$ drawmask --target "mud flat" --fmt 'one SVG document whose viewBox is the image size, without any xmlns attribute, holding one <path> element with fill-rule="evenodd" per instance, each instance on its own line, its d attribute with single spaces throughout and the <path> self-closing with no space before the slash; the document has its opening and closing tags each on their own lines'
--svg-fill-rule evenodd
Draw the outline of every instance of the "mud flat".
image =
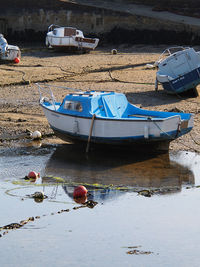
<svg viewBox="0 0 200 267">
<path fill-rule="evenodd" d="M 26 48 L 28 47 L 21 47 L 22 53 L 22 59 L 18 65 L 0 63 L 0 90 L 1 94 L 0 103 L 0 145 L 3 146 L 15 144 L 20 138 L 27 138 L 27 132 L 38 130 L 42 132 L 45 141 L 52 143 L 62 143 L 62 141 L 54 136 L 42 111 L 39 105 L 39 94 L 35 82 L 44 82 L 55 85 L 78 89 L 87 90 L 87 89 L 96 90 L 114 91 L 126 93 L 129 101 L 138 106 L 147 109 L 166 111 L 174 110 L 175 109 L 186 112 L 191 112 L 195 114 L 194 129 L 188 134 L 175 141 L 171 142 L 170 149 L 177 150 L 183 150 L 200 151 L 200 129 L 199 116 L 200 110 L 199 105 L 200 101 L 200 97 L 184 97 L 167 95 L 160 86 L 157 93 L 154 88 L 156 70 L 146 68 L 146 63 L 153 63 L 167 46 L 145 46 L 143 45 L 131 46 L 122 45 L 117 47 L 100 48 L 88 54 L 69 54 L 48 50 L 42 47 Z M 66 89 L 60 88 L 53 92 L 57 100 L 62 100 L 66 93 Z M 118 53 L 114 56 L 111 52 L 112 48 L 116 48 Z"/>
</svg>

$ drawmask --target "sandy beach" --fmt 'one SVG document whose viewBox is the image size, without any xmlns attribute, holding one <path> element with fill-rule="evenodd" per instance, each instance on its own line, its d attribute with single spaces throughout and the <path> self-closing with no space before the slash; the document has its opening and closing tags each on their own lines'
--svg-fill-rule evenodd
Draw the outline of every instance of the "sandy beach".
<svg viewBox="0 0 200 267">
<path fill-rule="evenodd" d="M 27 132 L 38 130 L 43 134 L 43 140 L 52 143 L 62 143 L 61 140 L 52 135 L 52 130 L 51 130 L 39 104 L 39 94 L 38 89 L 35 83 L 40 82 L 77 89 L 88 90 L 99 90 L 123 92 L 127 95 L 129 101 L 138 106 L 147 109 L 166 111 L 177 110 L 194 113 L 195 117 L 194 127 L 191 133 L 187 134 L 175 141 L 171 142 L 170 149 L 177 150 L 181 150 L 200 151 L 200 129 L 199 116 L 200 110 L 199 105 L 200 101 L 200 97 L 184 97 L 167 95 L 159 84 L 159 89 L 156 93 L 154 84 L 155 80 L 156 70 L 147 68 L 146 64 L 155 62 L 166 46 L 145 46 L 143 45 L 131 46 L 122 45 L 118 47 L 113 47 L 99 48 L 87 54 L 69 54 L 62 52 L 56 52 L 42 47 L 26 48 L 21 47 L 22 57 L 19 64 L 0 64 L 0 89 L 1 93 L 0 104 L 0 146 L 14 145 L 22 138 L 27 138 Z M 61 100 L 70 89 L 57 88 L 54 93 L 57 100 Z M 118 53 L 114 56 L 111 52 L 112 48 L 116 48 Z"/>
</svg>

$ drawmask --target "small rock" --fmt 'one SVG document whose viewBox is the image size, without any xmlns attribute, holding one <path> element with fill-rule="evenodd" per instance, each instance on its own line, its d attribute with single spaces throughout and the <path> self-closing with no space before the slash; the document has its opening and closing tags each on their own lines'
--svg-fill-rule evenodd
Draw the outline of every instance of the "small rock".
<svg viewBox="0 0 200 267">
<path fill-rule="evenodd" d="M 138 194 L 146 197 L 151 197 L 153 193 L 151 191 L 147 190 L 142 190 L 138 192 Z"/>
</svg>

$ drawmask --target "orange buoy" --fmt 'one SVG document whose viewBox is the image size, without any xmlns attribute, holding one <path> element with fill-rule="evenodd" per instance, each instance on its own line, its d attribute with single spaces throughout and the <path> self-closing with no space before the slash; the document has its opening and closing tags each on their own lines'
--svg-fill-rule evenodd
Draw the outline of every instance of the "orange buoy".
<svg viewBox="0 0 200 267">
<path fill-rule="evenodd" d="M 16 57 L 14 60 L 15 63 L 19 63 L 20 62 L 20 58 Z"/>
<path fill-rule="evenodd" d="M 78 186 L 74 189 L 73 196 L 74 198 L 78 198 L 86 196 L 88 191 L 87 190 L 84 186 Z"/>
</svg>

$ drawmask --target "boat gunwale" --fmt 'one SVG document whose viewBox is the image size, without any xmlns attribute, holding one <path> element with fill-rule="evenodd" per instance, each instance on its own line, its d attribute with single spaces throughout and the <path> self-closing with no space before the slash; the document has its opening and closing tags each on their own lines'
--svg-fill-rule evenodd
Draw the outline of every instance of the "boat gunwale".
<svg viewBox="0 0 200 267">
<path fill-rule="evenodd" d="M 134 118 L 130 117 L 124 118 L 106 117 L 99 117 L 95 116 L 95 120 L 103 120 L 107 121 L 109 120 L 116 121 L 120 121 L 133 122 L 133 121 L 137 122 L 141 121 L 142 122 L 146 121 L 161 122 L 166 121 L 166 120 L 174 118 L 179 117 L 180 121 L 181 120 L 181 116 L 178 114 L 174 114 L 174 115 L 162 118 L 155 117 L 151 116 L 147 116 L 141 119 L 142 118 Z M 41 102 L 40 104 L 42 107 L 43 108 L 51 112 L 65 116 L 74 117 L 84 119 L 92 119 L 92 114 L 93 116 L 92 112 L 90 117 L 83 116 L 80 116 L 76 114 L 68 114 L 56 111 L 57 110 L 52 110 L 48 108 L 44 105 Z M 129 115 L 132 116 L 138 116 L 135 114 L 136 115 L 132 114 L 134 115 Z M 190 116 L 190 118 L 188 121 L 192 118 Z M 138 115 L 140 115 L 139 113 Z M 192 115 L 191 113 L 190 115 Z"/>
<path fill-rule="evenodd" d="M 48 35 L 48 37 L 55 38 L 72 38 L 74 39 L 78 36 L 58 36 L 52 35 L 54 36 Z M 87 39 L 96 40 L 100 40 L 98 38 L 94 38 L 86 37 L 83 38 L 84 37 L 80 37 L 82 38 L 84 39 L 84 38 Z M 83 42 L 85 41 L 81 41 L 79 42 Z"/>
</svg>

